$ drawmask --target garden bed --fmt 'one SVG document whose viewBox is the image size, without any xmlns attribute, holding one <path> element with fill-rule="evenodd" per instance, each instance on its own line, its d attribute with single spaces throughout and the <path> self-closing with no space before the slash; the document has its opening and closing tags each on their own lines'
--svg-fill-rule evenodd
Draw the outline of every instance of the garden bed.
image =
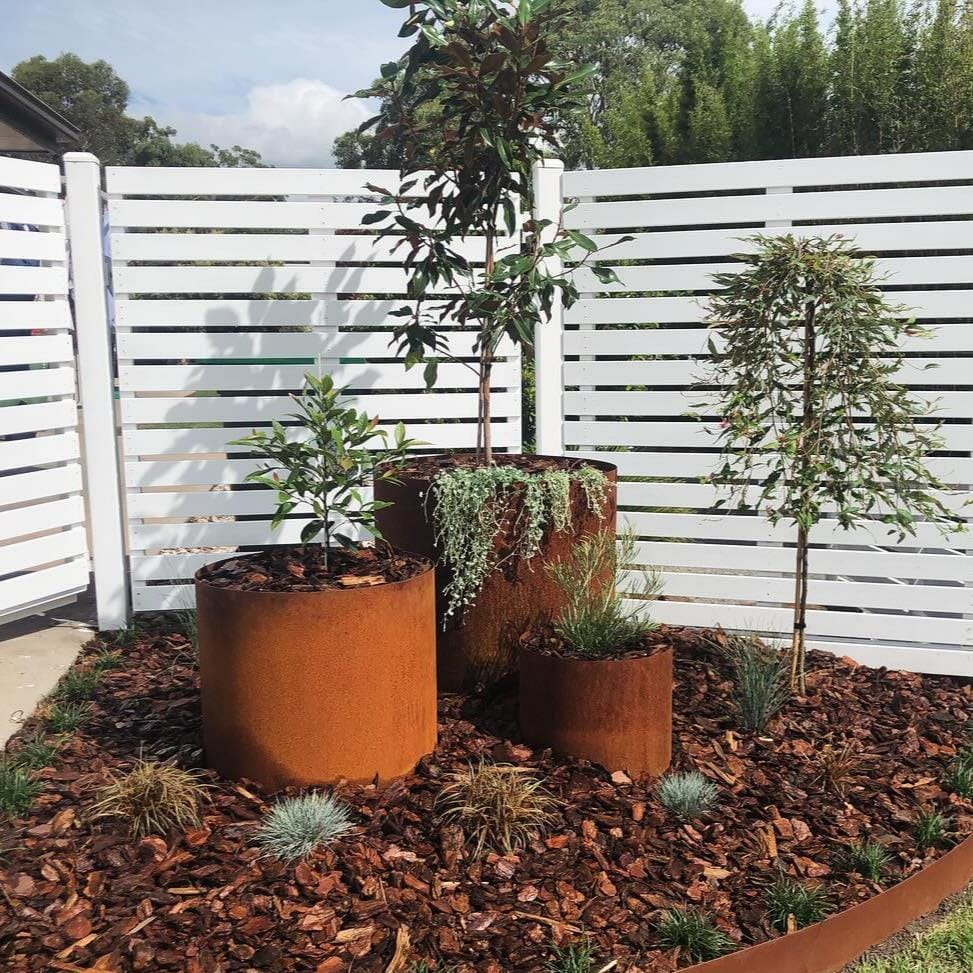
<svg viewBox="0 0 973 973">
<path fill-rule="evenodd" d="M 946 849 L 917 850 L 913 827 L 920 808 L 938 810 L 952 819 L 955 841 L 973 832 L 973 803 L 940 787 L 952 759 L 965 744 L 973 689 L 967 681 L 872 670 L 826 656 L 812 656 L 806 698 L 790 700 L 762 737 L 739 732 L 722 659 L 699 633 L 668 628 L 655 636 L 675 646 L 674 769 L 701 771 L 722 789 L 716 810 L 690 823 L 679 823 L 655 798 L 652 783 L 531 750 L 519 741 L 513 680 L 484 697 L 441 697 L 439 748 L 411 777 L 381 787 L 339 786 L 360 827 L 296 867 L 257 857 L 252 833 L 273 797 L 253 784 L 208 778 L 213 787 L 202 827 L 182 834 L 133 840 L 121 823 L 86 818 L 106 770 L 126 770 L 139 755 L 201 765 L 198 692 L 192 647 L 183 636 L 162 633 L 134 638 L 95 690 L 88 722 L 63 739 L 28 817 L 4 825 L 0 871 L 0 963 L 4 970 L 308 970 L 320 973 L 407 973 L 420 958 L 460 971 L 541 971 L 558 945 L 589 935 L 598 968 L 614 959 L 618 970 L 659 973 L 687 965 L 678 950 L 661 950 L 654 921 L 669 906 L 704 908 L 736 943 L 746 946 L 776 937 L 765 911 L 764 890 L 781 872 L 822 885 L 831 907 L 844 910 L 877 894 L 883 886 L 844 869 L 847 843 L 868 838 L 886 846 L 885 888 L 916 873 Z M 444 776 L 482 758 L 531 767 L 561 803 L 552 826 L 521 854 L 467 859 L 469 846 L 455 830 L 438 824 L 434 804 Z M 411 940 L 407 962 L 393 963 L 400 926 Z M 35 715 L 20 735 L 22 741 L 45 724 Z"/>
</svg>

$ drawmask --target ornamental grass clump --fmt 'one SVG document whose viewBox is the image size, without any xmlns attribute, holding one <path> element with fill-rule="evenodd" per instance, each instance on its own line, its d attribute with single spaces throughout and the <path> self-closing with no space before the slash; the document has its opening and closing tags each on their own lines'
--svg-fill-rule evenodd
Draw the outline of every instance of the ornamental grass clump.
<svg viewBox="0 0 973 973">
<path fill-rule="evenodd" d="M 354 824 L 350 808 L 330 793 L 310 792 L 299 796 L 284 798 L 277 802 L 264 817 L 255 834 L 254 841 L 262 850 L 262 857 L 288 862 L 306 859 L 317 850 L 326 846 L 352 829 Z"/>
<path fill-rule="evenodd" d="M 577 943 L 570 943 L 563 947 L 555 947 L 553 958 L 545 968 L 545 973 L 594 973 L 595 954 L 591 944 L 587 940 Z"/>
<path fill-rule="evenodd" d="M 78 701 L 70 702 L 63 702 L 55 701 L 45 708 L 45 719 L 49 728 L 55 733 L 70 733 L 79 729 L 91 719 L 91 703 Z"/>
<path fill-rule="evenodd" d="M 42 734 L 38 732 L 27 738 L 21 740 L 15 750 L 6 752 L 5 759 L 9 761 L 14 765 L 29 770 L 38 770 L 50 765 L 57 752 L 57 745 Z"/>
<path fill-rule="evenodd" d="M 726 636 L 725 642 L 717 646 L 730 665 L 733 686 L 732 697 L 739 716 L 740 726 L 745 731 L 759 733 L 764 731 L 772 717 L 783 707 L 790 695 L 787 683 L 787 663 L 779 647 L 751 634 Z"/>
<path fill-rule="evenodd" d="M 472 856 L 477 857 L 487 850 L 509 855 L 525 848 L 552 822 L 557 801 L 543 788 L 543 782 L 527 769 L 512 765 L 481 762 L 476 765 L 470 764 L 467 769 L 447 775 L 436 802 L 441 823 L 458 826 L 466 839 L 473 847 Z"/>
<path fill-rule="evenodd" d="M 823 886 L 800 882 L 782 873 L 765 891 L 765 901 L 768 919 L 773 927 L 781 933 L 813 924 L 825 918 L 834 909 Z"/>
<path fill-rule="evenodd" d="M 40 785 L 35 781 L 27 767 L 5 755 L 0 758 L 0 816 L 15 818 L 24 814 L 29 808 L 40 789 Z"/>
<path fill-rule="evenodd" d="M 666 950 L 680 949 L 687 958 L 693 962 L 703 962 L 717 958 L 731 952 L 735 947 L 733 941 L 721 930 L 717 927 L 712 916 L 702 910 L 672 908 L 665 911 L 655 923 L 659 948 Z"/>
<path fill-rule="evenodd" d="M 958 796 L 966 798 L 973 798 L 973 748 L 966 748 L 959 753 L 950 764 L 943 781 L 944 787 Z"/>
<path fill-rule="evenodd" d="M 884 871 L 889 863 L 890 857 L 885 847 L 877 842 L 866 840 L 867 841 L 854 842 L 849 845 L 845 854 L 845 866 L 847 871 L 857 873 L 874 882 L 880 882 Z"/>
<path fill-rule="evenodd" d="M 140 757 L 131 771 L 124 774 L 109 773 L 109 782 L 101 791 L 98 799 L 91 809 L 91 818 L 116 818 L 126 822 L 132 835 L 137 838 L 149 835 L 166 835 L 175 828 L 184 829 L 200 825 L 200 806 L 207 797 L 207 786 L 200 782 L 198 773 L 180 768 L 173 763 L 145 760 Z"/>
<path fill-rule="evenodd" d="M 655 794 L 658 801 L 679 820 L 688 821 L 699 817 L 713 809 L 719 799 L 719 788 L 702 774 L 696 771 L 688 772 L 672 772 L 662 777 L 656 785 Z"/>
<path fill-rule="evenodd" d="M 487 577 L 513 558 L 528 561 L 540 552 L 546 533 L 550 530 L 564 532 L 572 526 L 571 483 L 579 484 L 589 510 L 600 517 L 607 502 L 610 483 L 600 470 L 585 466 L 569 471 L 556 469 L 533 472 L 509 465 L 482 467 L 463 466 L 442 471 L 433 478 L 427 500 L 430 505 L 436 539 L 450 573 L 450 580 L 444 591 L 446 599 L 444 619 L 473 605 Z"/>
<path fill-rule="evenodd" d="M 566 604 L 554 622 L 554 630 L 568 648 L 579 655 L 595 658 L 619 654 L 638 646 L 646 634 L 656 629 L 659 625 L 643 613 L 646 603 L 658 597 L 662 589 L 661 577 L 653 568 L 629 572 L 628 593 L 624 596 L 616 589 L 616 564 L 633 564 L 636 559 L 636 537 L 631 531 L 625 531 L 616 539 L 612 532 L 602 531 L 586 535 L 574 545 L 570 557 L 546 565 L 546 570 L 565 596 Z M 633 599 L 626 605 L 625 597 Z"/>
<path fill-rule="evenodd" d="M 64 702 L 81 702 L 91 699 L 102 679 L 102 672 L 94 667 L 83 667 L 69 670 L 62 677 L 58 683 L 52 695 L 57 700 Z"/>
<path fill-rule="evenodd" d="M 924 809 L 915 817 L 914 828 L 914 835 L 917 848 L 920 852 L 948 846 L 951 842 L 952 820 L 939 812 Z"/>
</svg>

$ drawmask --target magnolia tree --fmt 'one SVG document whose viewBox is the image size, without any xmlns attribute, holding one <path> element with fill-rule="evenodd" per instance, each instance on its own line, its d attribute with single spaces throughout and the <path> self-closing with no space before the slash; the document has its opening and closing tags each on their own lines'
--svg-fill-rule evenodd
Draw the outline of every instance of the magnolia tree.
<svg viewBox="0 0 973 973">
<path fill-rule="evenodd" d="M 717 411 L 723 415 L 721 467 L 712 479 L 726 491 L 717 504 L 762 508 L 773 525 L 787 519 L 797 526 L 791 688 L 804 691 L 806 614 L 808 594 L 808 546 L 812 529 L 826 516 L 845 529 L 881 526 L 900 540 L 915 533 L 920 522 L 936 525 L 944 534 L 963 525 L 943 502 L 944 485 L 926 466 L 926 456 L 941 446 L 937 423 L 927 418 L 931 408 L 922 406 L 899 382 L 908 363 L 901 353 L 903 338 L 928 335 L 906 317 L 905 308 L 888 305 L 876 284 L 873 264 L 840 238 L 798 239 L 788 235 L 776 238 L 756 237 L 758 252 L 743 257 L 743 270 L 713 277 L 720 289 L 711 300 L 711 324 L 721 343 L 711 341 L 712 365 L 706 383 L 716 387 Z"/>
<path fill-rule="evenodd" d="M 403 319 L 394 336 L 408 368 L 424 361 L 426 384 L 435 384 L 439 360 L 461 360 L 450 355 L 446 322 L 477 327 L 471 366 L 478 376 L 478 455 L 491 463 L 491 375 L 499 346 L 505 336 L 517 344 L 531 343 L 536 322 L 549 314 L 558 296 L 568 307 L 579 297 L 570 273 L 559 270 L 560 262 L 574 254 L 593 255 L 599 248 L 583 234 L 531 216 L 531 171 L 535 163 L 557 148 L 556 132 L 585 105 L 585 81 L 594 68 L 561 63 L 552 52 L 551 39 L 566 17 L 563 5 L 551 0 L 382 0 L 387 6 L 409 10 L 399 36 L 416 38 L 399 62 L 382 65 L 380 80 L 355 96 L 381 99 L 383 110 L 360 128 L 403 145 L 402 184 L 394 189 L 368 186 L 384 197 L 379 209 L 364 221 L 381 227 L 404 247 L 410 304 L 393 313 Z M 592 269 L 605 283 L 617 279 L 611 269 L 596 266 Z M 430 294 L 449 294 L 430 302 Z"/>
</svg>

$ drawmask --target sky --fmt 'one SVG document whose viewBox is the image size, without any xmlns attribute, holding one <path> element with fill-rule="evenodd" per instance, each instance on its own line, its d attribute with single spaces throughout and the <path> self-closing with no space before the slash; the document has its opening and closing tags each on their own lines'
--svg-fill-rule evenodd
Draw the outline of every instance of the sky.
<svg viewBox="0 0 973 973">
<path fill-rule="evenodd" d="M 395 59 L 407 43 L 396 36 L 402 13 L 374 0 L 29 0 L 0 0 L 0 70 L 7 72 L 21 59 L 40 53 L 50 58 L 68 50 L 87 60 L 106 59 L 131 87 L 130 115 L 152 115 L 158 122 L 176 127 L 178 140 L 255 147 L 272 165 L 329 166 L 334 137 L 363 121 L 369 115 L 363 102 L 342 100 L 346 94 L 368 85 L 382 62 Z M 778 0 L 744 0 L 751 15 L 768 16 Z"/>
</svg>

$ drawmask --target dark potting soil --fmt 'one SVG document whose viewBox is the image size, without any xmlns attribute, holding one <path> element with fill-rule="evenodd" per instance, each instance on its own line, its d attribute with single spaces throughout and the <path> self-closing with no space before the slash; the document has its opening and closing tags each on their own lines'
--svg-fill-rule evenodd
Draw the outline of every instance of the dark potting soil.
<svg viewBox="0 0 973 973">
<path fill-rule="evenodd" d="M 664 629 L 645 633 L 636 644 L 599 655 L 593 655 L 580 652 L 567 644 L 554 630 L 553 626 L 548 625 L 537 627 L 527 632 L 521 640 L 522 647 L 526 650 L 543 655 L 594 661 L 605 660 L 620 660 L 647 657 L 671 647 L 672 643 L 669 631 Z"/>
<path fill-rule="evenodd" d="M 483 462 L 471 451 L 414 457 L 402 468 L 401 475 L 423 479 L 431 479 L 444 470 L 449 469 L 484 466 Z M 539 474 L 550 469 L 561 469 L 572 471 L 591 464 L 583 460 L 566 457 L 541 456 L 529 454 L 512 454 L 494 453 L 493 457 L 495 465 L 514 466 L 529 474 Z"/>
<path fill-rule="evenodd" d="M 407 580 L 429 570 L 430 562 L 425 559 L 381 545 L 357 550 L 330 549 L 326 568 L 318 545 L 310 545 L 306 548 L 279 548 L 235 556 L 204 567 L 199 574 L 200 579 L 214 586 L 254 591 L 284 591 L 291 592 L 357 588 Z"/>
<path fill-rule="evenodd" d="M 133 841 L 122 822 L 88 816 L 106 771 L 126 771 L 140 755 L 200 766 L 199 696 L 192 647 L 184 637 L 159 630 L 122 649 L 124 666 L 103 676 L 86 725 L 63 739 L 52 766 L 38 773 L 41 790 L 26 817 L 0 825 L 0 968 L 6 973 L 29 971 L 312 971 L 316 973 L 406 973 L 418 959 L 462 973 L 539 973 L 551 959 L 554 945 L 589 935 L 598 969 L 615 959 L 620 973 L 668 973 L 684 963 L 677 951 L 660 950 L 653 922 L 662 907 L 692 905 L 709 910 L 732 939 L 744 945 L 775 936 L 764 915 L 763 888 L 783 870 L 801 880 L 823 883 L 835 908 L 846 908 L 879 892 L 882 887 L 844 870 L 844 851 L 851 840 L 879 840 L 889 852 L 886 887 L 917 871 L 943 851 L 918 852 L 911 832 L 918 808 L 938 809 L 952 818 L 956 839 L 973 833 L 973 803 L 944 792 L 939 783 L 971 724 L 973 686 L 967 681 L 869 669 L 812 652 L 806 697 L 791 700 L 762 736 L 739 732 L 726 668 L 698 632 L 668 628 L 664 633 L 675 649 L 674 770 L 698 770 L 721 787 L 720 805 L 702 819 L 680 824 L 654 798 L 653 784 L 524 746 L 516 724 L 515 679 L 484 695 L 441 697 L 439 747 L 411 776 L 379 786 L 337 786 L 358 824 L 357 829 L 296 867 L 259 858 L 251 837 L 274 796 L 254 784 L 206 776 L 212 788 L 201 828 Z M 438 822 L 435 803 L 444 775 L 482 759 L 515 763 L 535 772 L 560 801 L 553 824 L 520 855 L 473 857 L 459 832 Z M 826 754 L 851 753 L 840 780 L 829 779 Z M 12 751 L 44 725 L 35 714 L 11 745 Z M 407 963 L 389 966 L 408 934 Z"/>
</svg>

